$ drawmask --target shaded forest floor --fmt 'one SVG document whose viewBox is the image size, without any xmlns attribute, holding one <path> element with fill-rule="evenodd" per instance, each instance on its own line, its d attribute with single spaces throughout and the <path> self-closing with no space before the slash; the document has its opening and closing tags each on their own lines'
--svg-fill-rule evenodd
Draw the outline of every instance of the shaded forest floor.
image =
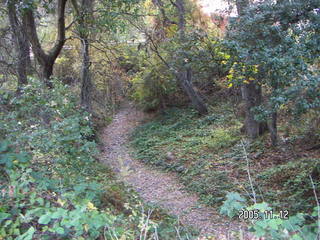
<svg viewBox="0 0 320 240">
<path fill-rule="evenodd" d="M 191 108 L 174 108 L 166 109 L 150 121 L 137 127 L 131 136 L 130 141 L 135 151 L 135 158 L 146 164 L 177 174 L 181 183 L 185 186 L 188 191 L 196 193 L 205 204 L 217 208 L 221 206 L 228 192 L 238 192 L 250 202 L 253 197 L 250 184 L 248 180 L 248 173 L 247 158 L 249 162 L 249 166 L 258 202 L 266 202 L 271 205 L 273 209 L 277 211 L 285 209 L 289 211 L 291 216 L 299 212 L 311 213 L 316 203 L 309 176 L 311 175 L 316 185 L 316 189 L 319 189 L 320 163 L 320 150 L 312 146 L 318 146 L 315 139 L 306 133 L 311 124 L 307 122 L 289 121 L 287 116 L 281 116 L 279 123 L 279 136 L 281 141 L 278 147 L 272 147 L 267 134 L 250 143 L 241 132 L 242 120 L 236 116 L 232 103 L 226 102 L 210 106 L 209 114 L 205 116 L 200 116 Z"/>
<path fill-rule="evenodd" d="M 143 121 L 148 119 L 147 115 L 136 109 L 130 104 L 125 104 L 115 116 L 113 122 L 103 130 L 103 134 L 102 138 L 104 145 L 104 149 L 102 161 L 111 167 L 117 173 L 119 178 L 135 189 L 145 201 L 165 209 L 171 214 L 177 216 L 182 224 L 191 226 L 200 231 L 200 236 L 212 236 L 218 239 L 238 239 L 233 234 L 243 232 L 243 228 L 239 223 L 231 222 L 217 213 L 215 209 L 207 207 L 200 203 L 196 194 L 187 193 L 175 174 L 152 169 L 139 161 L 133 158 L 127 145 L 129 139 L 129 135 L 135 127 L 137 127 Z M 248 236 L 243 236 L 247 239 L 252 239 Z"/>
</svg>

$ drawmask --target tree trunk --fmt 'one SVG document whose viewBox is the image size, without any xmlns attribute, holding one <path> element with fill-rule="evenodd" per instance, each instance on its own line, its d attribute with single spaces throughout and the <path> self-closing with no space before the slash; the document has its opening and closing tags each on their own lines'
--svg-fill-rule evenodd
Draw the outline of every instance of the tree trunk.
<svg viewBox="0 0 320 240">
<path fill-rule="evenodd" d="M 256 107 L 262 104 L 262 93 L 261 88 L 258 84 L 251 80 L 248 84 L 243 84 L 241 87 L 242 98 L 245 104 L 245 121 L 244 123 L 245 131 L 249 138 L 254 139 L 263 134 L 267 129 L 267 124 L 265 123 L 257 122 L 254 118 L 254 113 L 252 112 L 252 108 Z M 249 7 L 249 0 L 237 0 L 236 3 L 237 9 L 239 16 L 243 16 L 245 14 L 245 10 Z"/>
<path fill-rule="evenodd" d="M 17 53 L 17 62 L 16 69 L 18 77 L 18 87 L 17 91 L 19 92 L 22 86 L 26 84 L 27 84 L 27 75 L 28 71 L 31 67 L 30 55 L 29 50 L 29 44 L 23 24 L 18 18 L 17 14 L 16 5 L 15 6 L 16 2 L 15 0 L 9 0 L 7 4 L 9 20 L 15 47 L 15 49 Z"/>
<path fill-rule="evenodd" d="M 30 52 L 30 48 L 31 46 L 29 40 L 28 41 L 26 30 L 25 33 L 24 32 L 26 38 L 25 39 L 24 55 L 26 59 L 26 69 L 27 75 L 32 75 L 33 73 L 33 69 L 31 61 Z"/>
<path fill-rule="evenodd" d="M 277 125 L 277 112 L 273 112 L 275 113 L 272 113 L 271 117 L 271 121 L 268 123 L 268 127 L 271 135 L 271 140 L 272 146 L 277 146 L 278 142 Z"/>
<path fill-rule="evenodd" d="M 93 85 L 91 77 L 90 68 L 90 44 L 88 39 L 90 34 L 89 30 L 89 25 L 88 20 L 93 17 L 92 15 L 94 0 L 81 0 L 81 4 L 79 8 L 77 0 L 71 0 L 78 18 L 79 27 L 78 34 L 81 41 L 82 51 L 82 62 L 81 79 L 82 83 L 81 90 L 81 104 L 88 112 L 92 112 L 92 97 Z"/>
<path fill-rule="evenodd" d="M 271 111 L 272 112 L 270 118 L 268 122 L 268 127 L 271 137 L 271 141 L 273 147 L 277 146 L 278 142 L 277 124 L 277 110 L 273 109 L 271 105 L 269 103 L 269 108 Z M 276 82 L 273 84 L 272 85 L 273 91 L 276 91 L 278 88 L 278 83 Z"/>
<path fill-rule="evenodd" d="M 192 82 L 192 73 L 191 69 L 185 66 L 185 62 L 183 60 L 181 66 L 176 75 L 176 77 L 183 90 L 187 95 L 191 101 L 191 102 L 194 107 L 200 114 L 204 115 L 208 113 L 208 111 L 207 107 L 201 97 L 194 89 Z M 185 26 L 186 22 L 185 17 L 185 4 L 184 0 L 176 0 L 175 4 L 179 18 L 178 27 L 180 40 L 182 44 L 186 41 L 185 36 Z"/>
<path fill-rule="evenodd" d="M 50 79 L 50 76 L 51 78 L 53 72 L 53 68 L 54 62 L 53 62 L 48 59 L 45 63 L 41 64 L 41 77 L 43 81 L 48 88 L 53 88 L 53 85 Z"/>
<path fill-rule="evenodd" d="M 82 82 L 81 93 L 81 105 L 89 112 L 93 111 L 92 110 L 92 84 L 90 70 L 90 63 L 89 46 L 89 42 L 87 38 L 83 39 L 82 40 L 82 67 L 81 78 Z"/>
<path fill-rule="evenodd" d="M 191 72 L 190 68 L 189 70 L 188 68 L 187 71 L 183 71 L 179 72 L 177 76 L 180 84 L 185 93 L 186 93 L 191 101 L 192 104 L 197 111 L 202 115 L 204 115 L 208 113 L 207 107 L 206 106 L 202 99 L 199 95 L 194 89 L 192 85 Z"/>
<path fill-rule="evenodd" d="M 21 23 L 22 21 L 21 30 L 22 31 L 24 38 L 24 45 L 23 50 L 26 62 L 26 69 L 27 75 L 32 75 L 33 71 L 30 54 L 31 45 L 29 40 L 26 28 L 26 23 L 24 18 L 22 16 L 21 18 Z"/>
<path fill-rule="evenodd" d="M 262 98 L 261 87 L 254 82 L 252 81 L 247 84 L 243 84 L 241 87 L 242 98 L 245 104 L 245 121 L 244 125 L 245 127 L 245 131 L 249 138 L 254 139 L 265 132 L 267 128 L 266 123 L 257 122 L 254 118 L 254 114 L 252 111 L 253 108 L 259 106 L 262 102 Z"/>
</svg>

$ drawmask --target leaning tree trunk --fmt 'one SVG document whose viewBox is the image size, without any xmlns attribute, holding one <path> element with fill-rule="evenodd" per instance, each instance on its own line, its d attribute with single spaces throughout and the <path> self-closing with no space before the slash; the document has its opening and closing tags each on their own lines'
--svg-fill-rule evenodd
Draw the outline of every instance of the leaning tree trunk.
<svg viewBox="0 0 320 240">
<path fill-rule="evenodd" d="M 194 89 L 193 84 L 192 86 L 191 69 L 188 69 L 184 71 L 180 71 L 177 75 L 177 77 L 181 86 L 184 91 L 188 96 L 191 101 L 191 102 L 194 107 L 200 114 L 204 115 L 208 113 L 207 107 L 206 106 L 202 99 L 199 95 Z"/>
<path fill-rule="evenodd" d="M 15 49 L 17 53 L 17 62 L 16 69 L 18 77 L 18 87 L 17 91 L 19 92 L 22 86 L 26 84 L 27 84 L 27 75 L 30 70 L 31 66 L 30 56 L 29 49 L 29 44 L 23 24 L 23 22 L 18 20 L 16 5 L 17 1 L 13 0 L 9 0 L 7 4 L 9 20 L 15 47 Z"/>
<path fill-rule="evenodd" d="M 200 114 L 204 115 L 208 113 L 208 110 L 206 105 L 199 94 L 195 91 L 193 86 L 192 81 L 191 75 L 192 73 L 191 69 L 185 66 L 185 62 L 183 60 L 180 69 L 178 69 L 178 74 L 177 72 L 176 77 L 183 90 L 187 95 L 191 101 L 191 102 L 194 107 Z M 174 4 L 175 8 L 176 7 L 179 18 L 178 26 L 180 42 L 183 43 L 186 41 L 185 32 L 185 27 L 186 23 L 185 16 L 185 4 L 184 0 L 177 0 Z"/>
</svg>

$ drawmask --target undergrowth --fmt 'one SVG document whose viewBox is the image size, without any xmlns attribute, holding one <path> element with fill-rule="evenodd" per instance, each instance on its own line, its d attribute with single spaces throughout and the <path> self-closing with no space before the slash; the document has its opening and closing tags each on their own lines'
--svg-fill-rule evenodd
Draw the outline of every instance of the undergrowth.
<svg viewBox="0 0 320 240">
<path fill-rule="evenodd" d="M 150 217 L 150 207 L 144 205 L 133 191 L 127 188 L 117 181 L 110 170 L 97 161 L 98 152 L 92 127 L 91 115 L 81 109 L 77 103 L 77 98 L 71 94 L 68 88 L 56 81 L 53 89 L 44 89 L 39 81 L 30 79 L 30 83 L 24 88 L 19 96 L 9 90 L 1 89 L 0 108 L 0 239 L 15 239 L 19 240 L 44 239 L 151 239 L 157 237 L 161 239 L 177 239 L 177 233 L 175 228 L 177 221 L 161 210 L 152 206 L 153 211 Z M 180 236 L 184 239 L 192 239 L 192 234 L 180 226 Z"/>
<path fill-rule="evenodd" d="M 256 188 L 257 200 L 271 203 L 277 209 L 288 209 L 292 215 L 300 211 L 311 213 L 316 203 L 314 197 L 309 175 L 313 177 L 317 189 L 319 189 L 320 178 L 319 165 L 319 154 L 311 153 L 296 152 L 294 145 L 295 134 L 291 136 L 293 146 L 286 144 L 281 145 L 278 149 L 271 148 L 265 136 L 245 145 L 245 152 L 243 146 L 243 137 L 240 132 L 241 125 L 234 115 L 229 104 L 225 103 L 214 107 L 209 115 L 201 117 L 191 109 L 170 109 L 153 120 L 136 128 L 131 138 L 131 143 L 137 158 L 144 162 L 179 174 L 181 180 L 188 190 L 198 193 L 203 201 L 210 205 L 217 206 L 221 204 L 228 192 L 236 191 L 248 199 L 252 198 L 251 188 L 248 179 L 246 156 L 248 157 L 254 186 Z"/>
<path fill-rule="evenodd" d="M 209 204 L 217 203 L 223 200 L 227 190 L 233 189 L 235 185 L 231 183 L 228 174 L 229 163 L 221 160 L 220 155 L 222 155 L 240 139 L 240 123 L 232 118 L 232 111 L 227 110 L 228 106 L 224 106 L 225 108 L 205 117 L 199 117 L 197 113 L 191 109 L 170 109 L 156 119 L 137 128 L 132 135 L 132 144 L 135 150 L 136 157 L 144 162 L 172 171 L 179 173 L 182 181 L 188 189 L 198 193 L 203 200 Z"/>
</svg>

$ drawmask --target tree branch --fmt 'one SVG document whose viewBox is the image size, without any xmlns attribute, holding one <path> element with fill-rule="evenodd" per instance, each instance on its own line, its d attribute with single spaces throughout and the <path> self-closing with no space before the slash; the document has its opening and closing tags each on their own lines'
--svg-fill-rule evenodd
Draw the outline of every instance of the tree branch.
<svg viewBox="0 0 320 240">
<path fill-rule="evenodd" d="M 58 21 L 57 25 L 58 33 L 56 43 L 55 45 L 49 53 L 50 58 L 56 59 L 60 52 L 64 44 L 65 40 L 65 8 L 67 0 L 58 0 Z"/>
<path fill-rule="evenodd" d="M 45 53 L 42 47 L 37 34 L 37 30 L 35 22 L 34 14 L 32 9 L 27 9 L 24 15 L 25 20 L 28 34 L 35 56 L 39 62 L 39 63 L 43 65 L 46 61 L 54 59 L 58 56 L 64 44 L 65 40 L 65 8 L 67 0 L 58 0 L 58 18 L 57 25 L 58 33 L 56 42 L 52 49 L 50 50 L 48 54 Z"/>
</svg>

